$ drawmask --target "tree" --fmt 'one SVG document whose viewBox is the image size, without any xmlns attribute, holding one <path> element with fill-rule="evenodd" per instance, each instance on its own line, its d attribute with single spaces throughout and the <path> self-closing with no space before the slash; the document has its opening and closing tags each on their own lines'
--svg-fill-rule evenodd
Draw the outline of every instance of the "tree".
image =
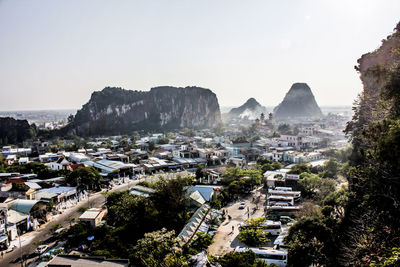
<svg viewBox="0 0 400 267">
<path fill-rule="evenodd" d="M 315 174 L 307 173 L 302 173 L 298 182 L 299 187 L 302 193 L 302 196 L 314 199 L 318 201 L 322 201 L 328 194 L 335 191 L 336 187 L 336 181 L 332 179 L 324 179 L 319 176 Z"/>
<path fill-rule="evenodd" d="M 144 200 L 144 198 L 140 198 L 136 196 L 131 194 L 127 189 L 126 191 L 122 191 L 114 192 L 108 195 L 106 203 L 106 206 L 108 210 L 108 214 L 107 218 L 109 219 L 108 223 L 113 226 L 119 227 L 135 222 L 137 216 L 142 208 L 138 206 L 140 206 Z"/>
<path fill-rule="evenodd" d="M 162 137 L 164 138 L 159 138 L 158 140 L 158 144 L 168 144 L 169 143 L 169 139 L 166 137 Z"/>
<path fill-rule="evenodd" d="M 292 134 L 292 132 L 289 124 L 285 123 L 284 124 L 280 124 L 278 127 L 278 131 L 279 133 L 284 135 L 291 134 Z"/>
<path fill-rule="evenodd" d="M 185 250 L 188 250 L 188 252 L 184 254 L 188 254 L 193 255 L 200 253 L 200 252 L 205 250 L 211 245 L 213 241 L 212 242 L 213 237 L 208 234 L 203 232 L 198 232 L 191 242 L 185 246 Z"/>
<path fill-rule="evenodd" d="M 310 173 L 310 164 L 306 163 L 299 163 L 301 164 L 296 164 L 296 165 L 292 167 L 288 173 L 291 174 L 300 174 L 306 172 L 306 173 Z"/>
<path fill-rule="evenodd" d="M 6 172 L 6 169 L 8 166 L 3 159 L 2 155 L 0 153 L 0 173 Z"/>
<path fill-rule="evenodd" d="M 250 246 L 254 246 L 257 247 L 265 244 L 265 243 L 270 240 L 267 238 L 268 234 L 268 232 L 264 231 L 263 226 L 266 220 L 266 218 L 263 217 L 259 218 L 252 218 L 247 220 L 246 223 L 246 227 L 240 231 L 238 237 L 240 241 L 245 243 Z"/>
<path fill-rule="evenodd" d="M 132 257 L 139 260 L 140 263 L 144 266 L 187 266 L 187 263 L 182 256 L 182 254 L 177 242 L 174 231 L 167 231 L 164 227 L 163 229 L 145 234 L 143 238 L 138 240 L 137 245 L 133 249 L 133 253 Z"/>
<path fill-rule="evenodd" d="M 328 206 L 332 207 L 333 217 L 342 218 L 343 218 L 345 214 L 344 212 L 349 200 L 349 197 L 351 197 L 351 193 L 349 193 L 347 188 L 343 186 L 342 187 L 342 188 L 333 192 L 330 193 L 323 199 L 322 204 L 324 206 Z"/>
<path fill-rule="evenodd" d="M 156 184 L 156 192 L 151 195 L 150 198 L 157 214 L 155 218 L 159 224 L 169 229 L 180 231 L 186 222 L 188 218 L 187 207 L 187 201 L 188 199 L 184 187 L 187 186 L 191 183 L 191 178 L 186 178 L 179 177 L 170 180 L 160 179 Z"/>
<path fill-rule="evenodd" d="M 396 118 L 400 117 L 400 95 L 399 91 L 400 85 L 400 65 L 398 64 L 390 71 L 385 84 L 384 85 L 382 89 L 381 95 L 384 100 L 386 101 L 390 101 L 391 115 Z"/>
<path fill-rule="evenodd" d="M 101 184 L 102 178 L 101 176 L 95 168 L 91 167 L 82 167 L 75 169 L 67 178 L 67 182 L 74 186 L 84 186 L 88 188 L 86 189 L 95 189 L 99 188 L 100 184 Z"/>
<path fill-rule="evenodd" d="M 6 172 L 18 172 L 22 174 L 29 174 L 33 173 L 38 175 L 38 177 L 42 179 L 51 177 L 53 172 L 49 169 L 49 167 L 42 163 L 38 162 L 29 162 L 29 163 L 21 165 L 16 164 L 8 167 Z"/>
<path fill-rule="evenodd" d="M 323 217 L 303 217 L 290 228 L 287 236 L 284 241 L 289 247 L 288 253 L 289 265 L 292 266 L 307 266 L 314 265 L 325 266 L 335 266 L 331 264 L 332 257 L 335 257 L 336 251 L 335 241 L 332 229 L 325 224 Z"/>
<path fill-rule="evenodd" d="M 370 265 L 370 267 L 393 267 L 400 266 L 400 248 L 396 247 L 394 247 L 393 249 L 392 247 L 392 252 L 390 256 L 383 257 L 378 263 L 375 261 L 373 261 Z"/>
<path fill-rule="evenodd" d="M 264 173 L 267 171 L 282 169 L 283 167 L 283 165 L 279 162 L 274 161 L 261 158 L 257 159 L 257 164 L 258 168 L 262 170 L 262 173 Z"/>
<path fill-rule="evenodd" d="M 200 167 L 196 169 L 196 179 L 200 179 L 200 178 L 204 177 L 203 171 L 204 170 Z"/>
<path fill-rule="evenodd" d="M 260 228 L 247 228 L 242 230 L 241 230 L 238 236 L 239 240 L 249 246 L 253 247 L 257 247 L 267 244 L 265 243 L 269 241 L 268 237 L 268 232 Z"/>
<path fill-rule="evenodd" d="M 340 165 L 335 158 L 331 158 L 326 162 L 324 163 L 323 168 L 324 168 L 323 177 L 332 178 L 336 178 L 340 167 Z"/>
<path fill-rule="evenodd" d="M 250 251 L 242 252 L 231 252 L 226 254 L 218 259 L 218 263 L 223 267 L 266 267 L 267 265 L 266 263 L 256 259 L 256 255 L 253 251 L 249 250 Z"/>
<path fill-rule="evenodd" d="M 148 149 L 149 151 L 153 151 L 155 148 L 155 143 L 153 142 L 149 142 L 148 145 Z"/>
<path fill-rule="evenodd" d="M 72 123 L 74 120 L 74 116 L 71 114 L 70 114 L 67 119 L 68 123 Z"/>
</svg>

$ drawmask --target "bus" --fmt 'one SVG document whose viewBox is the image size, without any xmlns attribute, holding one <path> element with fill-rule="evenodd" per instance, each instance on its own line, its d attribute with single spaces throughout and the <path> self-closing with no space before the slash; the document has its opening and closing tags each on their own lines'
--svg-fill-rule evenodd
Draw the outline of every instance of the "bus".
<svg viewBox="0 0 400 267">
<path fill-rule="evenodd" d="M 270 206 L 276 205 L 276 203 L 283 202 L 290 204 L 287 206 L 294 206 L 294 197 L 285 195 L 271 195 L 267 197 L 267 204 Z"/>
<path fill-rule="evenodd" d="M 256 258 L 261 260 L 265 262 L 269 265 L 270 264 L 274 264 L 280 267 L 286 267 L 287 263 L 288 255 L 286 250 L 278 250 L 270 248 L 264 248 L 242 247 L 238 246 L 235 248 L 235 252 L 245 252 L 250 250 L 254 252 L 256 254 Z"/>
<path fill-rule="evenodd" d="M 291 191 L 273 190 L 269 190 L 268 193 L 269 196 L 274 195 L 280 195 L 289 196 L 293 197 L 295 201 L 299 201 L 301 197 L 301 192 L 299 191 Z"/>
<path fill-rule="evenodd" d="M 300 210 L 301 206 L 266 206 L 265 210 L 267 215 L 273 213 L 271 214 L 275 214 L 279 216 L 296 216 L 297 212 Z"/>
</svg>

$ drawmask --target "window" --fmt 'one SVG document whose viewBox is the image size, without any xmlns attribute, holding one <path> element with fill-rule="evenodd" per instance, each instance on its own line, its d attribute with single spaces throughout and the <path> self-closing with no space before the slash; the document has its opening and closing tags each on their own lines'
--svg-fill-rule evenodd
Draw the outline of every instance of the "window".
<svg viewBox="0 0 400 267">
<path fill-rule="evenodd" d="M 257 254 L 258 258 L 265 259 L 280 260 L 285 260 L 286 258 L 286 256 L 285 255 L 281 255 L 267 254 Z"/>
</svg>

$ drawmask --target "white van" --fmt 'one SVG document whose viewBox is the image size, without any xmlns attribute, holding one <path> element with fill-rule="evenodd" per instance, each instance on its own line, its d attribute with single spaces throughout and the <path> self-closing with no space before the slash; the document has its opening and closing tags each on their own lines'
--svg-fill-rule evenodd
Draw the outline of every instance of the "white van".
<svg viewBox="0 0 400 267">
<path fill-rule="evenodd" d="M 274 264 L 280 267 L 286 267 L 287 265 L 287 261 L 288 257 L 287 252 L 286 250 L 277 250 L 269 248 L 263 248 L 241 247 L 237 246 L 235 249 L 235 252 L 244 252 L 250 250 L 251 250 L 256 254 L 256 258 L 266 262 L 268 264 Z"/>
</svg>

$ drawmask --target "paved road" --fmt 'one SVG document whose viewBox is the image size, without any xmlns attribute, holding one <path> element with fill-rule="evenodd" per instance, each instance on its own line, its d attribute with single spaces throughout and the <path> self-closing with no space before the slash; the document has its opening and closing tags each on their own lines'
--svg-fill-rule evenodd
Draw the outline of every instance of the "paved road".
<svg viewBox="0 0 400 267">
<path fill-rule="evenodd" d="M 23 243 L 22 246 L 23 257 L 26 261 L 28 263 L 32 262 L 38 258 L 32 254 L 36 248 L 36 243 L 42 241 L 46 240 L 52 236 L 52 229 L 56 224 L 60 224 L 64 227 L 68 227 L 72 218 L 76 219 L 83 213 L 78 211 L 80 207 L 88 206 L 88 201 L 90 201 L 90 207 L 101 207 L 105 202 L 105 196 L 99 192 L 90 196 L 88 200 L 82 201 L 72 208 L 66 211 L 51 221 L 42 226 L 39 230 L 32 232 L 27 233 L 26 235 L 30 235 L 32 236 L 26 244 Z M 19 247 L 12 252 L 5 254 L 3 259 L 0 259 L 0 266 L 21 266 L 20 259 L 20 251 Z M 125 190 L 132 186 L 140 182 L 138 181 L 130 181 L 129 183 L 121 185 L 109 191 L 113 192 Z"/>
<path fill-rule="evenodd" d="M 229 252 L 233 251 L 236 246 L 244 246 L 243 242 L 240 242 L 238 238 L 239 230 L 238 226 L 249 218 L 256 218 L 260 217 L 264 214 L 265 194 L 260 193 L 261 189 L 260 187 L 259 189 L 252 191 L 251 195 L 246 198 L 230 204 L 224 208 L 227 212 L 232 218 L 231 220 L 226 219 L 220 226 L 217 231 L 213 239 L 213 243 L 209 247 L 207 250 L 209 254 L 216 256 L 225 254 Z M 252 201 L 254 196 L 255 200 L 259 195 L 261 200 L 257 204 Z M 245 202 L 245 209 L 239 209 L 240 202 Z M 254 213 L 252 209 L 258 206 L 258 208 Z"/>
</svg>

